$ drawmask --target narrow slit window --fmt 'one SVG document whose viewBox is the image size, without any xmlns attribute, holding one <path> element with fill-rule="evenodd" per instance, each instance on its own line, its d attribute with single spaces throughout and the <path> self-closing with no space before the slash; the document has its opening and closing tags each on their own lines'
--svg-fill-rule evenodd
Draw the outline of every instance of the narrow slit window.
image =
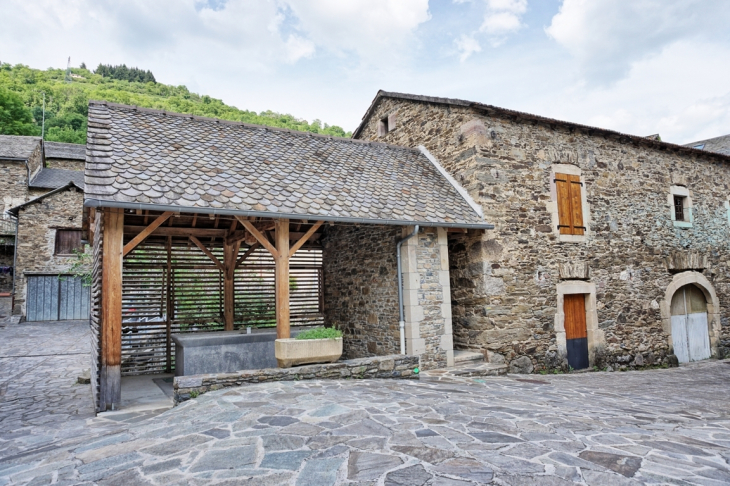
<svg viewBox="0 0 730 486">
<path fill-rule="evenodd" d="M 685 197 L 681 196 L 674 195 L 673 198 L 674 202 L 675 218 L 676 221 L 686 221 L 685 216 Z"/>
</svg>

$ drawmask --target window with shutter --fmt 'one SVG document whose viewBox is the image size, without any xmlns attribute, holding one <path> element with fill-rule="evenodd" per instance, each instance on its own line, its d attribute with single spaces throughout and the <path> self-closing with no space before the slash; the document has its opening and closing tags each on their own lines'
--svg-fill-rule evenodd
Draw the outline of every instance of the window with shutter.
<svg viewBox="0 0 730 486">
<path fill-rule="evenodd" d="M 559 224 L 558 226 L 560 234 L 573 235 L 585 235 L 585 230 L 583 220 L 582 193 L 581 193 L 583 185 L 578 175 L 564 174 L 555 174 L 555 182 L 557 195 Z"/>
<path fill-rule="evenodd" d="M 82 230 L 66 230 L 61 229 L 56 230 L 55 249 L 55 255 L 74 255 L 74 250 L 83 251 L 83 245 L 81 244 L 82 234 Z"/>
</svg>

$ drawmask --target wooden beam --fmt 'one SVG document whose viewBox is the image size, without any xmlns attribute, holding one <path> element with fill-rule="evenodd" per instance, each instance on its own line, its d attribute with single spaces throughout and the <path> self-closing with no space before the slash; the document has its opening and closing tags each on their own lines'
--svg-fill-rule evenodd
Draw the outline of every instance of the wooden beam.
<svg viewBox="0 0 730 486">
<path fill-rule="evenodd" d="M 223 264 L 217 259 L 213 253 L 209 250 L 194 236 L 189 236 L 190 240 L 213 261 L 216 265 L 221 271 L 225 272 L 225 268 Z"/>
<path fill-rule="evenodd" d="M 238 260 L 235 265 L 235 268 L 238 268 L 255 250 L 261 246 L 259 243 L 256 243 L 250 247 L 249 248 Z"/>
<path fill-rule="evenodd" d="M 225 237 L 227 231 L 223 229 L 191 228 L 162 226 L 153 231 L 151 235 L 154 236 L 182 236 L 187 237 L 191 235 L 199 238 L 204 237 Z M 137 235 L 147 227 L 144 226 L 124 226 L 124 233 L 128 235 Z M 171 217 L 169 221 L 173 221 Z"/>
<path fill-rule="evenodd" d="M 195 213 L 194 214 L 191 226 L 193 228 L 195 228 L 197 220 L 198 215 L 199 214 Z"/>
<path fill-rule="evenodd" d="M 122 208 L 104 208 L 102 216 L 104 220 L 103 230 L 101 300 L 100 321 L 101 340 L 100 407 L 103 411 L 108 409 L 115 410 L 121 403 L 121 347 L 122 325 L 122 272 L 123 250 L 123 229 L 124 213 Z"/>
<path fill-rule="evenodd" d="M 270 252 L 275 259 L 277 258 L 278 254 L 277 250 L 268 240 L 250 221 L 244 220 L 241 217 L 237 216 L 236 217 L 239 221 L 256 239 L 260 244 Z M 287 240 L 287 248 L 288 246 L 288 238 Z"/>
<path fill-rule="evenodd" d="M 224 330 L 228 331 L 232 331 L 234 327 L 235 296 L 234 281 L 234 277 L 236 257 L 240 247 L 240 241 L 228 244 L 224 240 L 224 326 Z"/>
<path fill-rule="evenodd" d="M 171 346 L 171 331 L 173 307 L 172 294 L 172 237 L 167 237 L 166 242 L 166 251 L 167 261 L 165 290 L 166 300 L 166 372 L 170 374 L 172 365 Z"/>
<path fill-rule="evenodd" d="M 173 212 L 164 212 L 159 216 L 148 226 L 124 246 L 123 252 L 123 256 L 126 256 L 133 250 L 145 239 L 168 219 L 172 216 Z"/>
<path fill-rule="evenodd" d="M 288 256 L 291 257 L 303 246 L 316 231 L 320 228 L 324 221 L 318 221 L 294 244 L 289 251 Z"/>
<path fill-rule="evenodd" d="M 290 301 L 289 264 L 289 219 L 281 219 L 275 221 L 276 241 L 275 269 L 275 283 L 277 339 L 285 339 L 290 337 Z"/>
</svg>

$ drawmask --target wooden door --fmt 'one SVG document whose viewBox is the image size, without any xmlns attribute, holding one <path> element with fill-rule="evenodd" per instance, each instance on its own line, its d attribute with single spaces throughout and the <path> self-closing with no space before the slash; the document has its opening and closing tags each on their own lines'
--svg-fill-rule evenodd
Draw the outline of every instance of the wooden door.
<svg viewBox="0 0 730 486">
<path fill-rule="evenodd" d="M 677 290 L 672 298 L 671 307 L 671 324 L 674 353 L 681 363 L 706 359 L 711 356 L 706 298 L 701 290 L 692 283 Z"/>
<path fill-rule="evenodd" d="M 589 367 L 587 336 L 585 300 L 585 294 L 566 294 L 564 297 L 564 313 L 565 317 L 564 324 L 566 335 L 566 340 L 568 359 L 569 365 L 574 369 L 583 369 Z"/>
</svg>

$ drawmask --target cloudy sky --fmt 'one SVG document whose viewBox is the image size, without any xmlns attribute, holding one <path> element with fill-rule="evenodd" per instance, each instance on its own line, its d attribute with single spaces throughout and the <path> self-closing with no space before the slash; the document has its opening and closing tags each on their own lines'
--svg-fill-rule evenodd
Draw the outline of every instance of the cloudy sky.
<svg viewBox="0 0 730 486">
<path fill-rule="evenodd" d="M 310 120 L 317 118 L 350 130 L 356 127 L 378 89 L 466 99 L 639 135 L 660 133 L 665 141 L 684 143 L 730 133 L 730 1 L 724 0 L 141 0 L 0 0 L 3 26 L 0 30 L 0 61 L 40 68 L 63 67 L 69 54 L 74 65 L 125 64 L 151 70 L 160 82 L 188 86 L 191 90 L 216 97 L 241 109 L 283 111 Z"/>
</svg>

